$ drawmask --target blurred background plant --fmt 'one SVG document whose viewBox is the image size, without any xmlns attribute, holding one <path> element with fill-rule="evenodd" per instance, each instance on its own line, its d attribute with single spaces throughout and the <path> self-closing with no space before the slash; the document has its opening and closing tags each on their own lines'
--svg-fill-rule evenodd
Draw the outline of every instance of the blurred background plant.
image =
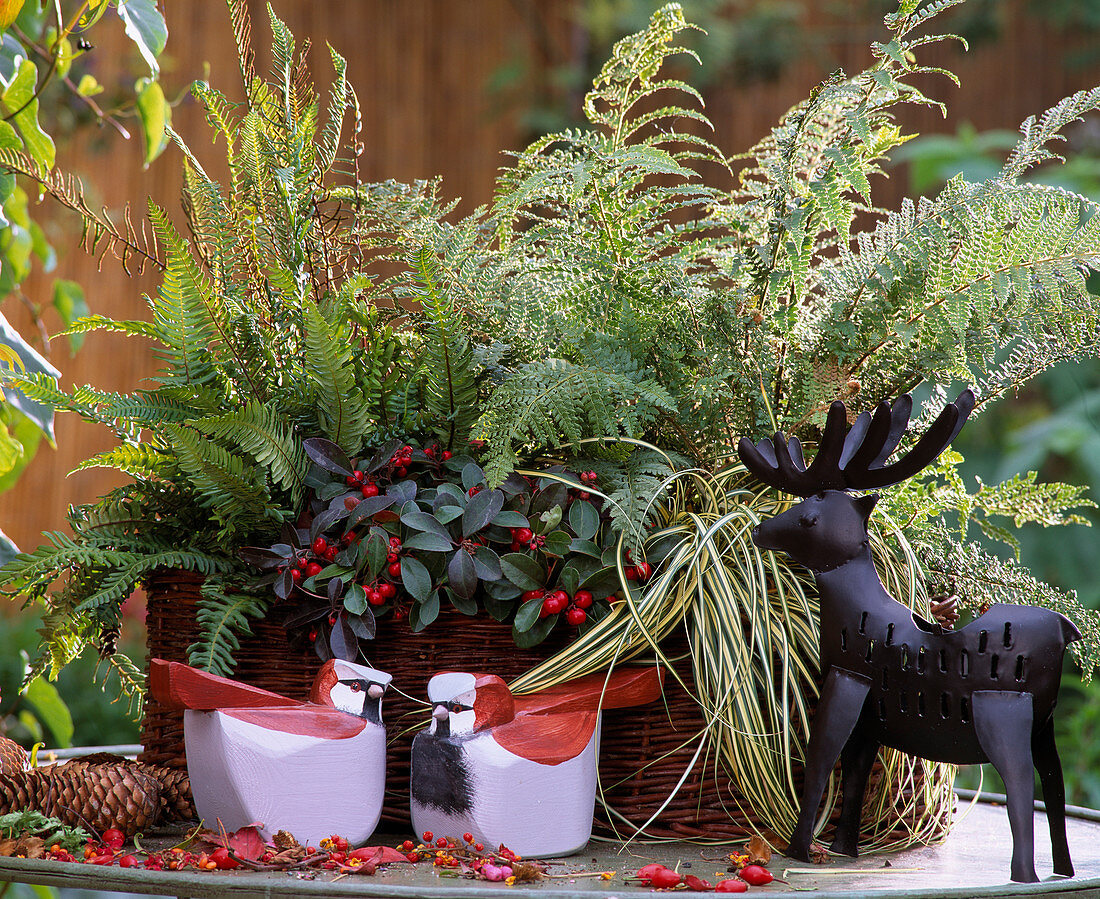
<svg viewBox="0 0 1100 899">
<path fill-rule="evenodd" d="M 166 44 L 167 28 L 154 0 L 29 0 L 6 0 L 0 9 L 0 147 L 25 151 L 43 175 L 57 166 L 57 142 L 70 138 L 73 131 L 93 125 L 108 126 L 122 139 L 132 136 L 122 120 L 136 117 L 146 165 L 156 158 L 168 143 L 165 128 L 171 113 L 160 83 L 158 57 Z M 35 266 L 50 274 L 56 266 L 57 252 L 32 203 L 39 189 L 5 173 L 0 176 L 0 371 L 7 366 L 57 377 L 60 373 L 50 361 L 49 333 L 64 328 L 89 311 L 83 287 L 74 280 L 54 278 L 49 301 L 34 300 L 21 289 Z M 35 454 L 42 440 L 54 443 L 53 414 L 49 408 L 24 396 L 17 388 L 0 389 L 0 495 L 11 488 Z M 111 10 L 140 54 L 142 61 L 131 95 L 109 95 L 86 64 L 99 21 Z M 20 304 L 29 314 L 31 326 L 21 334 L 4 315 L 4 304 Z M 0 565 L 15 553 L 14 543 L 0 530 Z M 65 338 L 71 354 L 83 343 L 81 334 Z"/>
</svg>

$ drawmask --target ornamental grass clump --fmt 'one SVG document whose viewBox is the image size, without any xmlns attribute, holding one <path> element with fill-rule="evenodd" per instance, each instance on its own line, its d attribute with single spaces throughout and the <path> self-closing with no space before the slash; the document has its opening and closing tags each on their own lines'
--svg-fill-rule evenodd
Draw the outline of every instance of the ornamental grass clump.
<svg viewBox="0 0 1100 899">
<path fill-rule="evenodd" d="M 787 505 L 788 497 L 753 485 L 730 457 L 738 439 L 782 431 L 812 445 L 834 399 L 858 413 L 912 389 L 923 392 L 933 410 L 962 382 L 975 388 L 979 412 L 1054 364 L 1100 353 L 1100 303 L 1088 283 L 1100 260 L 1100 206 L 1087 198 L 1020 178 L 1050 158 L 1064 127 L 1100 107 L 1100 89 L 1078 93 L 1022 124 L 1020 140 L 998 177 L 978 184 L 954 177 L 937 196 L 876 208 L 871 187 L 890 151 L 907 140 L 892 115 L 904 103 L 938 106 L 911 83 L 936 70 L 918 63 L 925 46 L 953 37 L 926 32 L 932 17 L 963 0 L 900 0 L 864 73 L 830 75 L 748 152 L 729 158 L 706 136 L 712 129 L 696 90 L 668 72 L 688 25 L 677 3 L 659 8 L 644 31 L 620 41 L 583 103 L 589 126 L 544 136 L 510 160 L 490 205 L 460 219 L 437 183 L 360 183 L 357 105 L 339 54 L 324 115 L 290 32 L 272 12 L 274 75 L 265 81 L 254 71 L 246 3 L 230 0 L 246 92 L 240 107 L 203 82 L 192 88 L 229 160 L 229 181 L 218 184 L 184 142 L 186 237 L 154 206 L 152 242 L 91 212 L 74 181 L 40 174 L 18 151 L 0 150 L 0 166 L 29 178 L 86 219 L 90 245 L 161 268 L 165 278 L 145 322 L 86 317 L 73 330 L 108 329 L 157 342 L 162 366 L 154 386 L 118 396 L 86 386 L 67 394 L 34 374 L 10 376 L 29 397 L 112 428 L 120 446 L 83 464 L 121 469 L 132 481 L 70 514 L 71 531 L 0 569 L 6 591 L 45 605 L 44 652 L 31 672 L 55 671 L 92 644 L 127 672 L 126 689 L 141 690 L 140 676 L 112 645 L 122 600 L 152 571 L 171 566 L 205 574 L 194 661 L 226 674 L 251 619 L 278 615 L 321 655 L 364 652 L 378 613 L 399 614 L 426 628 L 444 604 L 507 622 L 521 645 L 569 624 L 546 596 L 561 591 L 586 614 L 575 641 L 511 685 L 529 691 L 635 658 L 659 658 L 693 692 L 704 724 L 683 736 L 698 761 L 729 776 L 752 822 L 789 835 L 817 674 L 816 595 L 806 574 L 751 544 L 751 527 Z M 871 526 L 875 554 L 886 588 L 927 618 L 930 595 L 953 590 L 970 613 L 990 602 L 1039 602 L 1067 613 L 1084 633 L 1079 656 L 1087 676 L 1100 660 L 1098 616 L 967 538 L 969 525 L 1012 543 L 1001 519 L 1059 525 L 1081 521 L 1082 489 L 1021 477 L 970 492 L 953 453 L 883 497 Z M 950 817 L 952 769 L 886 752 L 863 835 L 878 846 L 941 836 Z M 686 630 L 691 658 L 668 658 L 661 641 Z M 624 835 L 643 833 L 649 822 L 619 819 Z"/>
</svg>

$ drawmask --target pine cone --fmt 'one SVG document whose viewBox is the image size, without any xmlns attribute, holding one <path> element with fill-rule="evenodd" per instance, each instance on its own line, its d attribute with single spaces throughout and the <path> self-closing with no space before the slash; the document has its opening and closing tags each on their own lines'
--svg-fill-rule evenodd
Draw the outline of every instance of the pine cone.
<svg viewBox="0 0 1100 899">
<path fill-rule="evenodd" d="M 160 786 L 160 807 L 155 823 L 160 824 L 197 819 L 187 770 L 170 768 L 128 759 L 111 753 L 101 752 L 80 757 L 75 760 L 91 765 L 121 765 L 156 779 Z"/>
<path fill-rule="evenodd" d="M 0 737 L 0 774 L 18 773 L 27 769 L 29 764 L 27 752 L 17 743 L 6 737 Z"/>
<path fill-rule="evenodd" d="M 150 826 L 156 818 L 160 805 L 160 786 L 156 779 L 124 765 L 90 765 L 78 760 L 65 764 L 0 775 L 0 813 L 30 808 L 52 817 L 56 817 L 69 826 L 85 826 L 98 832 L 114 827 L 129 836 Z"/>
</svg>

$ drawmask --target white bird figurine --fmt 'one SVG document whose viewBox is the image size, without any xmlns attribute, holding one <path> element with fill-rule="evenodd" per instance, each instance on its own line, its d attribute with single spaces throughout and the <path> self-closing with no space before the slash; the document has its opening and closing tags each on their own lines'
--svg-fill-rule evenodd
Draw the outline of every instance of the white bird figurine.
<svg viewBox="0 0 1100 899">
<path fill-rule="evenodd" d="M 189 777 L 198 815 L 213 829 L 218 820 L 227 831 L 257 823 L 266 839 L 279 830 L 291 832 L 300 843 L 313 845 L 335 833 L 355 844 L 365 841 L 377 826 L 382 810 L 385 780 L 386 731 L 381 719 L 381 699 L 392 677 L 386 673 L 342 660 L 329 660 L 320 669 L 311 691 L 311 702 L 305 703 L 174 662 L 155 659 L 151 662 L 150 691 L 161 703 L 184 711 L 184 738 Z"/>
<path fill-rule="evenodd" d="M 609 675 L 593 674 L 532 695 L 513 696 L 505 682 L 497 676 L 445 671 L 432 677 L 427 688 L 433 708 L 431 724 L 413 739 L 410 788 L 412 818 L 415 832 L 431 831 L 437 836 L 459 836 L 468 833 L 487 846 L 504 845 L 521 856 L 560 856 L 582 850 L 591 835 L 597 780 L 597 744 L 601 708 L 623 708 L 653 701 L 661 695 L 662 675 L 657 667 L 616 669 Z"/>
</svg>

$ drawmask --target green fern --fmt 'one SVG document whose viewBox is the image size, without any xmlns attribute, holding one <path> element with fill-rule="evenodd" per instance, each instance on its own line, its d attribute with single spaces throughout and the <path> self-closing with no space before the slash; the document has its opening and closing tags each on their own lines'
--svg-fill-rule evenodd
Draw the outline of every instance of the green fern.
<svg viewBox="0 0 1100 899">
<path fill-rule="evenodd" d="M 267 604 L 253 596 L 227 590 L 226 584 L 216 579 L 208 578 L 203 585 L 196 618 L 201 630 L 200 640 L 188 647 L 188 657 L 192 665 L 219 675 L 228 676 L 232 674 L 236 665 L 233 655 L 239 648 L 239 637 L 252 634 L 249 619 L 263 618 L 267 608 Z"/>
</svg>

